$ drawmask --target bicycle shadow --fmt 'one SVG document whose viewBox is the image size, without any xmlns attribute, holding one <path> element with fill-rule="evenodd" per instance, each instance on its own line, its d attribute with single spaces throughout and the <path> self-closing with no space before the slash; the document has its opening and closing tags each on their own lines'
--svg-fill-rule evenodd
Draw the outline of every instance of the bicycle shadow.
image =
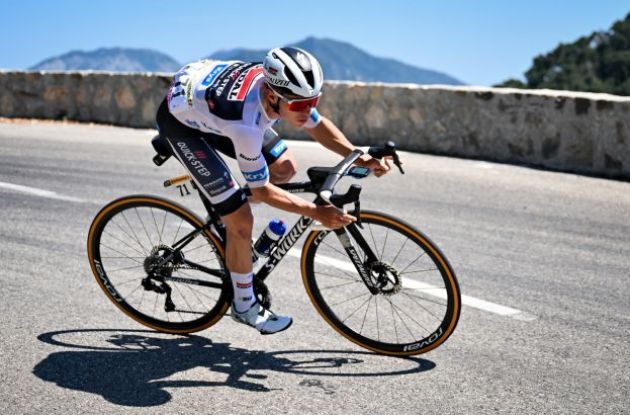
<svg viewBox="0 0 630 415">
<path fill-rule="evenodd" d="M 168 337 L 152 331 L 144 330 L 89 329 L 85 330 L 68 330 L 45 333 L 38 336 L 38 340 L 52 345 L 77 348 L 82 350 L 53 352 L 35 366 L 32 372 L 42 380 L 52 382 L 61 387 L 100 395 L 109 402 L 120 405 L 136 407 L 146 407 L 164 404 L 172 398 L 166 388 L 189 387 L 216 387 L 223 386 L 256 392 L 268 392 L 274 389 L 264 383 L 267 375 L 250 372 L 269 371 L 326 376 L 378 376 L 417 373 L 433 369 L 436 364 L 424 359 L 413 358 L 395 359 L 412 367 L 385 373 L 365 371 L 366 358 L 393 359 L 366 352 L 338 351 L 292 350 L 269 353 L 232 347 L 227 343 L 216 343 L 204 337 L 193 335 Z M 207 378 L 216 379 L 218 374 L 226 375 L 223 381 L 172 379 L 164 378 L 177 377 L 177 373 L 196 368 L 207 369 L 212 372 Z M 83 339 L 95 335 L 110 337 L 97 340 L 106 346 L 89 346 L 67 343 L 56 338 L 68 335 Z M 305 380 L 299 385 L 310 386 L 319 386 L 317 380 Z M 325 357 L 312 357 L 319 353 Z"/>
</svg>

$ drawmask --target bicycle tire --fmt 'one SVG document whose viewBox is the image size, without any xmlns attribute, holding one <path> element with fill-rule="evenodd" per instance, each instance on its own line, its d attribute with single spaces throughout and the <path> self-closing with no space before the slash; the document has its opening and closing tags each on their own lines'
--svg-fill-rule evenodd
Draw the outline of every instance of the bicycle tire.
<svg viewBox="0 0 630 415">
<path fill-rule="evenodd" d="M 411 225 L 392 216 L 377 212 L 364 210 L 360 212 L 364 230 L 359 229 L 368 243 L 379 255 L 379 261 L 368 265 L 364 254 L 363 261 L 372 276 L 377 274 L 376 270 L 381 270 L 387 279 L 379 294 L 371 294 L 335 234 L 330 231 L 313 231 L 307 237 L 302 251 L 301 268 L 303 282 L 311 301 L 320 315 L 340 334 L 361 347 L 386 355 L 407 356 L 428 352 L 443 344 L 453 332 L 459 319 L 461 307 L 461 295 L 455 274 L 447 259 L 437 246 L 424 234 Z M 406 241 L 411 241 L 420 253 L 413 263 L 425 257 L 436 267 L 414 271 L 407 271 L 411 263 L 400 273 L 402 267 L 396 268 L 395 263 L 402 257 L 413 258 L 415 254 L 407 254 L 406 242 L 402 243 L 391 265 L 385 260 L 391 252 L 385 252 L 387 238 L 399 235 Z M 357 299 L 367 298 L 362 304 L 367 304 L 360 329 L 351 323 L 354 317 L 343 310 L 346 302 L 348 307 Z M 404 307 L 411 307 L 419 304 L 421 312 L 408 317 L 425 330 L 418 336 L 409 327 L 403 318 L 407 313 Z M 385 230 L 385 240 L 381 249 L 374 236 L 374 230 Z M 342 290 L 358 296 L 333 304 L 334 297 L 340 297 Z M 381 325 L 378 317 L 391 313 L 390 325 Z M 436 320 L 437 326 L 427 329 L 416 320 L 430 322 Z M 376 318 L 366 319 L 373 299 Z M 423 273 L 423 281 L 418 281 L 404 274 Z M 337 285 L 326 286 L 327 282 L 335 278 L 347 281 Z M 397 323 L 404 332 L 401 321 L 409 333 L 399 333 Z M 386 300 L 379 312 L 379 298 Z M 340 245 L 333 245 L 326 240 L 335 241 Z"/>
<path fill-rule="evenodd" d="M 203 330 L 218 322 L 228 309 L 231 299 L 231 287 L 229 279 L 214 277 L 221 288 L 214 288 L 187 283 L 167 281 L 173 293 L 174 310 L 167 311 L 161 307 L 164 295 L 145 288 L 141 283 L 130 293 L 126 287 L 123 291 L 122 285 L 137 283 L 147 276 L 145 263 L 169 248 L 167 241 L 175 240 L 186 231 L 202 228 L 205 224 L 197 215 L 177 203 L 159 197 L 143 195 L 133 195 L 114 200 L 101 209 L 94 219 L 90 227 L 87 244 L 89 262 L 95 279 L 108 298 L 125 314 L 144 326 L 166 333 L 185 334 Z M 225 272 L 224 247 L 220 239 L 211 231 L 205 230 L 197 238 L 202 245 L 195 244 L 197 239 L 181 251 L 196 258 L 205 254 L 211 258 L 204 262 L 216 261 L 216 268 Z M 177 278 L 190 280 L 193 272 L 195 278 L 209 278 L 198 269 L 180 266 L 169 270 Z M 145 296 L 155 297 L 152 313 L 142 307 Z M 118 276 L 113 277 L 114 272 L 132 274 L 128 282 L 122 282 Z M 134 265 L 113 270 L 109 263 L 125 262 Z M 138 304 L 131 303 L 131 299 L 137 291 L 142 296 Z M 137 227 L 130 221 L 136 214 L 143 227 Z M 153 241 L 153 229 L 149 229 L 152 220 L 159 236 Z M 172 234 L 177 225 L 177 230 L 173 238 Z M 201 249 L 207 244 L 208 250 Z"/>
</svg>

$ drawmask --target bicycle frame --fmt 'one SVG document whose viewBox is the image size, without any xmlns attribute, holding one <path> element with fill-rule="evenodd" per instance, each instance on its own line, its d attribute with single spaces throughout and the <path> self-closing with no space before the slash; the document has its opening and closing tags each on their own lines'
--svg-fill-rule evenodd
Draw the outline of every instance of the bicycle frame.
<svg viewBox="0 0 630 415">
<path fill-rule="evenodd" d="M 364 265 L 376 262 L 377 258 L 370 246 L 359 231 L 354 223 L 334 231 L 338 237 L 342 245 L 368 289 L 374 294 L 378 291 L 371 278 L 369 272 Z M 261 281 L 265 280 L 309 227 L 313 223 L 313 219 L 302 215 L 287 234 L 285 234 L 271 253 L 266 261 L 255 274 L 255 278 Z M 223 223 L 211 204 L 202 193 L 198 193 L 209 214 L 209 218 L 203 228 L 192 231 L 173 244 L 174 252 L 163 259 L 162 263 L 169 261 L 172 257 L 194 239 L 199 233 L 214 227 L 216 233 L 224 244 L 226 243 L 226 231 Z M 281 184 L 277 186 L 291 193 L 317 193 L 317 189 L 313 185 L 311 181 Z M 222 278 L 228 277 L 223 272 L 211 269 L 195 263 L 184 258 L 183 262 L 188 265 L 206 273 Z M 219 287 L 219 284 L 191 279 L 176 277 L 178 281 L 207 286 Z M 360 246 L 362 250 L 366 255 L 365 262 L 361 260 L 348 232 Z M 318 204 L 325 203 L 318 195 L 314 202 Z M 244 191 L 247 196 L 251 196 L 251 190 L 245 186 Z M 176 278 L 171 276 L 164 279 L 172 280 Z M 326 234 L 331 231 L 324 231 Z"/>
</svg>

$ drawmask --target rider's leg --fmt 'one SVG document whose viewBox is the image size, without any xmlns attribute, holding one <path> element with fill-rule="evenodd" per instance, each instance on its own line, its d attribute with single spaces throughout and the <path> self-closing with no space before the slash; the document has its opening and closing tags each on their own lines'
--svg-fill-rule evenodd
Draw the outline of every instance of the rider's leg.
<svg viewBox="0 0 630 415">
<path fill-rule="evenodd" d="M 253 224 L 253 217 L 249 203 L 246 203 L 234 212 L 221 217 L 226 227 L 227 238 L 226 245 L 226 266 L 230 270 L 234 292 L 234 305 L 237 311 L 245 311 L 249 309 L 255 301 L 253 289 L 252 259 L 251 250 L 251 239 Z"/>
</svg>

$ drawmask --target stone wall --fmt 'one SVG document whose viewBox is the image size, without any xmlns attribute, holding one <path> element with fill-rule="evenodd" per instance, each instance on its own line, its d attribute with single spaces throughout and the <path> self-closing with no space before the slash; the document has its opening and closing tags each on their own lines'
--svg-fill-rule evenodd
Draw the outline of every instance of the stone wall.
<svg viewBox="0 0 630 415">
<path fill-rule="evenodd" d="M 319 109 L 322 114 L 332 119 L 355 144 L 362 145 L 382 143 L 384 139 L 394 139 L 402 149 L 422 152 L 537 166 L 557 170 L 617 178 L 630 179 L 630 98 L 609 95 L 558 91 L 430 86 L 348 82 L 327 82 Z M 91 72 L 60 73 L 42 72 L 0 72 L 0 117 L 69 119 L 135 127 L 154 127 L 155 112 L 170 82 L 169 74 L 118 74 Z M 279 125 L 279 133 L 288 138 L 306 138 L 305 133 Z"/>
</svg>

